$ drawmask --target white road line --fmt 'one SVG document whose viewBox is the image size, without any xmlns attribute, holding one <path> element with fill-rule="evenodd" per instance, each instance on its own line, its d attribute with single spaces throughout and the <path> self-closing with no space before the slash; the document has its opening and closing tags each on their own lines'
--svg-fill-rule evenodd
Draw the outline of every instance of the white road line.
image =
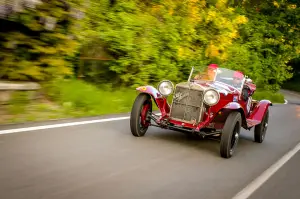
<svg viewBox="0 0 300 199">
<path fill-rule="evenodd" d="M 114 121 L 125 120 L 131 118 L 128 116 L 126 117 L 120 117 L 103 119 L 93 120 L 76 122 L 64 123 L 55 124 L 51 125 L 47 125 L 30 127 L 21 128 L 4 130 L 0 130 L 0 135 L 3 134 L 7 134 L 23 132 L 34 131 L 48 129 L 59 128 L 73 126 L 83 125 L 87 124 L 100 123 Z M 156 115 L 160 116 L 161 115 L 160 113 L 156 114 Z"/>
<path fill-rule="evenodd" d="M 4 130 L 0 130 L 0 135 L 3 134 L 7 134 L 23 132 L 40 130 L 58 128 L 72 126 L 82 125 L 96 123 L 110 122 L 111 121 L 125 120 L 131 118 L 128 116 L 126 117 L 122 117 L 103 119 L 93 120 L 76 122 L 64 123 L 49 125 L 38 126 L 21 128 Z"/>
<path fill-rule="evenodd" d="M 257 178 L 253 181 L 236 195 L 231 199 L 246 199 L 252 194 L 260 187 L 277 171 L 287 162 L 299 151 L 300 151 L 300 143 L 298 143 L 294 148 L 287 153 L 280 159 L 274 164 L 265 171 Z"/>
<path fill-rule="evenodd" d="M 288 101 L 285 99 L 284 98 L 285 103 L 283 104 L 288 104 Z"/>
</svg>

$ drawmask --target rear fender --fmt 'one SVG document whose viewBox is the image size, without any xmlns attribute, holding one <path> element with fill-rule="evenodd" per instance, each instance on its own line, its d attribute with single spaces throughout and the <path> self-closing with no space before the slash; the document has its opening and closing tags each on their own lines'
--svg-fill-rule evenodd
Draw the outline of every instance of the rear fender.
<svg viewBox="0 0 300 199">
<path fill-rule="evenodd" d="M 146 85 L 148 86 L 142 86 L 135 89 L 141 93 L 145 93 L 151 96 L 157 106 L 161 112 L 162 116 L 164 116 L 170 112 L 170 107 L 167 101 L 167 98 L 161 95 L 157 89 L 152 86 Z"/>
<path fill-rule="evenodd" d="M 260 124 L 265 114 L 269 107 L 273 105 L 271 101 L 267 100 L 261 100 L 253 109 L 253 110 L 249 117 L 250 120 L 253 120 L 259 122 Z"/>
</svg>

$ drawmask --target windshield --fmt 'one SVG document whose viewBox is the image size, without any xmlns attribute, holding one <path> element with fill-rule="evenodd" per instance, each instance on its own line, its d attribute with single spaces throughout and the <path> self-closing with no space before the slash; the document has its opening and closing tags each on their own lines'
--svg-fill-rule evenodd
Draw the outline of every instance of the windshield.
<svg viewBox="0 0 300 199">
<path fill-rule="evenodd" d="M 229 85 L 239 90 L 241 90 L 242 89 L 245 78 L 245 77 L 241 72 L 225 68 L 219 68 L 221 67 L 215 68 L 211 68 L 207 67 L 205 68 L 194 68 L 194 69 L 191 76 L 191 80 L 196 82 L 209 81 L 214 82 L 218 82 Z"/>
</svg>

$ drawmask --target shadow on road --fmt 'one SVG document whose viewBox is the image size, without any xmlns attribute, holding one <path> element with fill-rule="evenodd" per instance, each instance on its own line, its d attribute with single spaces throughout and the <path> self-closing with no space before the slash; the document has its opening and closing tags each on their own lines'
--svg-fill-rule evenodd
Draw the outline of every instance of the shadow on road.
<svg viewBox="0 0 300 199">
<path fill-rule="evenodd" d="M 148 134 L 148 139 L 150 136 L 153 140 L 154 139 L 173 144 L 179 145 L 185 148 L 189 148 L 197 150 L 200 152 L 207 152 L 211 155 L 216 156 L 214 157 L 219 157 L 220 138 L 212 136 L 203 138 L 199 136 L 187 135 L 183 133 L 169 130 L 154 130 L 154 132 L 152 127 L 152 132 Z M 253 138 L 253 131 L 251 130 L 250 132 L 242 129 L 241 134 L 240 140 L 239 141 L 237 150 L 244 150 L 242 149 L 248 146 L 250 145 L 248 144 L 254 143 Z"/>
</svg>

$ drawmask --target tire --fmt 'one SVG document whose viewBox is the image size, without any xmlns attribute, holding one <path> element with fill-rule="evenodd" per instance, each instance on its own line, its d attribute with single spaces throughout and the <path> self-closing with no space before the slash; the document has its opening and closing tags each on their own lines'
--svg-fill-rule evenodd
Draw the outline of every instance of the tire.
<svg viewBox="0 0 300 199">
<path fill-rule="evenodd" d="M 233 155 L 238 142 L 240 133 L 241 125 L 242 120 L 241 115 L 239 112 L 231 112 L 228 116 L 225 123 L 223 130 L 222 129 L 220 148 L 220 153 L 221 157 L 226 158 L 231 158 Z"/>
<path fill-rule="evenodd" d="M 135 100 L 131 111 L 130 120 L 130 126 L 132 134 L 133 135 L 137 137 L 141 137 L 144 136 L 148 129 L 148 126 L 150 125 L 143 126 L 141 122 L 141 113 L 144 106 L 148 104 L 149 106 L 149 107 L 148 111 L 152 112 L 152 103 L 151 98 L 148 94 L 142 93 L 140 94 L 139 94 Z M 147 116 L 146 118 L 147 122 L 145 123 L 150 124 L 150 120 L 147 120 Z"/>
<path fill-rule="evenodd" d="M 264 140 L 266 133 L 268 125 L 269 117 L 269 110 L 267 110 L 261 123 L 260 124 L 255 126 L 254 133 L 254 141 L 258 143 L 262 143 Z"/>
</svg>

